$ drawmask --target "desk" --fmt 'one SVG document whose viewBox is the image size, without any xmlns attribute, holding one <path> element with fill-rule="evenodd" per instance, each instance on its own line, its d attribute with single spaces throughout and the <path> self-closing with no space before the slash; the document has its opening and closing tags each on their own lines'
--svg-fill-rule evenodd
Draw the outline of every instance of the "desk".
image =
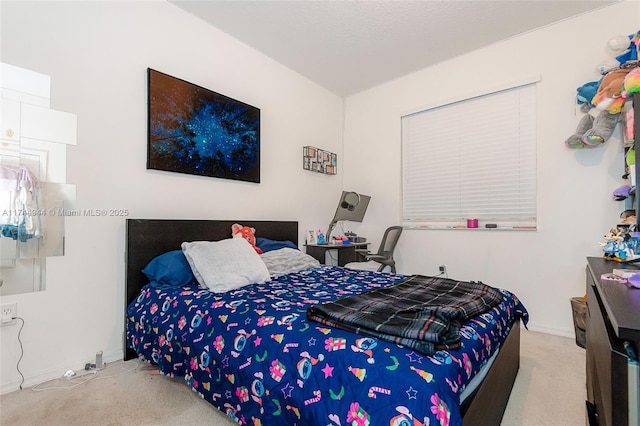
<svg viewBox="0 0 640 426">
<path fill-rule="evenodd" d="M 615 268 L 635 269 L 626 265 L 600 258 L 588 257 L 586 280 L 587 286 L 586 357 L 587 419 L 589 425 L 611 426 L 618 425 L 639 426 L 640 422 L 638 417 L 639 391 L 638 381 L 640 377 L 638 370 L 637 354 L 640 350 L 640 290 L 630 288 L 623 284 L 601 279 L 602 274 L 609 273 Z"/>
<path fill-rule="evenodd" d="M 312 244 L 306 245 L 306 253 L 318 260 L 321 264 L 325 264 L 326 253 L 327 251 L 336 250 L 338 253 L 338 266 L 344 266 L 350 262 L 363 261 L 364 259 L 362 256 L 355 252 L 356 249 L 365 249 L 369 243 L 353 243 L 346 245 L 342 244 Z"/>
</svg>

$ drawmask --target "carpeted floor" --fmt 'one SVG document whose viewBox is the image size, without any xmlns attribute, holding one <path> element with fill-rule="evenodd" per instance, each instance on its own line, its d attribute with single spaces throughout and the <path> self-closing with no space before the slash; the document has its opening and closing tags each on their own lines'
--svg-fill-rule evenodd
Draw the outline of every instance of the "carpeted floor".
<svg viewBox="0 0 640 426">
<path fill-rule="evenodd" d="M 111 363 L 98 374 L 70 380 L 61 379 L 0 396 L 0 425 L 8 426 L 124 425 L 142 425 L 146 426 L 165 425 L 198 425 L 231 426 L 236 424 L 203 400 L 180 380 L 173 380 L 157 374 L 157 370 L 137 361 Z M 502 424 L 508 426 L 576 426 L 585 424 L 584 408 L 586 395 L 585 378 L 585 351 L 577 346 L 572 339 L 523 330 L 521 337 L 521 367 Z"/>
</svg>

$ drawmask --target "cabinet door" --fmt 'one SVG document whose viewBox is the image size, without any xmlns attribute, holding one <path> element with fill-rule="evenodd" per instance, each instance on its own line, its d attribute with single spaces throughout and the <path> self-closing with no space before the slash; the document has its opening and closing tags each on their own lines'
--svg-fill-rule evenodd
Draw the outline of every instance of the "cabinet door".
<svg viewBox="0 0 640 426">
<path fill-rule="evenodd" d="M 627 356 L 626 358 L 620 341 L 616 338 L 599 295 L 597 287 L 589 284 L 587 288 L 587 355 L 587 389 L 589 401 L 595 405 L 599 425 L 608 426 L 627 425 L 628 419 Z"/>
<path fill-rule="evenodd" d="M 593 295 L 593 289 L 594 283 L 589 268 L 587 268 L 587 272 L 586 293 L 587 297 L 586 328 L 586 375 L 587 401 L 594 407 L 592 411 L 595 411 L 594 381 L 595 369 L 595 361 L 593 347 L 596 337 L 594 331 L 596 330 L 590 325 L 596 320 L 592 317 L 591 310 L 593 309 L 590 307 L 596 303 L 595 298 Z"/>
<path fill-rule="evenodd" d="M 77 137 L 77 115 L 33 105 L 21 103 L 21 135 L 24 138 L 75 145 Z"/>
<path fill-rule="evenodd" d="M 604 321 L 595 291 L 594 285 L 587 285 L 587 319 L 586 342 L 587 389 L 589 401 L 595 406 L 596 415 L 598 419 L 598 424 L 603 425 L 611 425 L 611 420 L 607 414 L 611 407 L 610 395 L 611 381 L 611 375 L 609 370 L 610 360 L 610 350 L 608 342 L 608 337 Z"/>
<path fill-rule="evenodd" d="M 3 142 L 8 142 L 18 144 L 20 141 L 20 102 L 14 100 L 2 98 L 0 106 L 0 139 Z"/>
</svg>

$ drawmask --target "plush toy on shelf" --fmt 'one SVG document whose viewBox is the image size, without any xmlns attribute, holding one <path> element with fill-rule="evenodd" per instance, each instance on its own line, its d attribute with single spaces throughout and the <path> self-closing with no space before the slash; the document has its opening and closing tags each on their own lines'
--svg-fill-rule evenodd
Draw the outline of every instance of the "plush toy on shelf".
<svg viewBox="0 0 640 426">
<path fill-rule="evenodd" d="M 591 102 L 596 93 L 603 79 L 599 80 L 586 83 L 577 88 L 576 102 L 582 106 L 580 106 L 581 112 L 585 114 L 581 119 L 574 134 L 565 140 L 565 144 L 568 148 L 579 149 L 586 147 L 583 141 L 582 143 L 582 138 L 587 131 L 593 128 L 594 116 L 588 113 L 594 106 Z"/>
<path fill-rule="evenodd" d="M 606 111 L 612 114 L 616 114 L 620 113 L 624 105 L 624 99 L 621 94 L 623 85 L 625 81 L 625 77 L 630 73 L 631 69 L 629 68 L 621 68 L 609 72 L 604 76 L 596 93 L 591 102 L 599 111 Z"/>
<path fill-rule="evenodd" d="M 625 78 L 622 89 L 621 93 L 622 97 L 626 99 L 630 97 L 635 93 L 640 93 L 640 64 L 635 68 L 631 69 Z"/>
<path fill-rule="evenodd" d="M 232 238 L 242 238 L 249 242 L 254 249 L 258 254 L 263 254 L 262 250 L 256 246 L 255 228 L 244 226 L 236 223 L 232 225 Z"/>
<path fill-rule="evenodd" d="M 577 92 L 576 99 L 578 104 L 588 104 L 586 105 L 591 108 L 595 106 L 591 102 L 597 93 L 598 89 L 602 82 L 602 78 L 597 81 L 588 82 L 577 88 Z"/>
<path fill-rule="evenodd" d="M 631 102 L 628 101 L 633 95 L 640 92 L 640 62 L 638 66 L 630 71 L 625 78 L 621 94 L 623 98 L 625 98 L 626 111 L 624 113 L 624 123 L 623 132 L 625 147 L 632 146 L 636 138 L 635 133 L 635 112 Z M 635 177 L 635 170 L 632 175 Z M 628 155 L 626 159 L 630 159 Z M 631 185 L 635 185 L 635 181 L 634 183 Z"/>
<path fill-rule="evenodd" d="M 616 56 L 616 60 L 621 64 L 623 64 L 634 61 L 638 61 L 640 58 L 640 30 L 636 34 L 631 34 L 625 38 L 625 36 L 616 36 L 609 40 L 608 47 L 614 52 L 618 51 L 620 54 Z"/>
<path fill-rule="evenodd" d="M 594 116 L 588 113 L 592 109 L 587 103 L 583 103 L 580 108 L 580 109 L 584 114 L 579 122 L 575 133 L 565 140 L 565 145 L 569 148 L 574 149 L 578 149 L 585 148 L 585 143 L 581 140 L 586 132 L 593 128 Z"/>
<path fill-rule="evenodd" d="M 622 97 L 621 93 L 625 77 L 629 73 L 630 69 L 617 69 L 606 74 L 600 81 L 587 83 L 577 89 L 577 102 L 581 105 L 580 109 L 585 114 L 579 122 L 575 133 L 565 140 L 565 144 L 568 148 L 577 149 L 597 147 L 605 143 L 613 133 L 620 118 L 620 113 L 625 101 Z M 594 84 L 598 84 L 597 89 L 593 92 Z"/>
<path fill-rule="evenodd" d="M 587 103 L 581 105 L 581 111 L 585 113 L 579 122 L 575 133 L 565 140 L 565 145 L 569 148 L 573 149 L 592 148 L 602 145 L 612 134 L 619 120 L 620 114 L 611 114 L 605 111 L 597 111 L 594 113 Z"/>
<path fill-rule="evenodd" d="M 638 86 L 640 77 L 634 73 L 631 78 L 626 79 L 633 69 L 633 63 L 638 60 L 640 48 L 640 30 L 636 33 L 626 36 L 614 36 L 608 41 L 607 46 L 614 58 L 600 64 L 597 68 L 603 76 L 601 80 L 587 83 L 577 89 L 576 99 L 584 115 L 579 122 L 575 133 L 565 140 L 565 145 L 572 149 L 592 148 L 602 145 L 610 138 L 614 131 L 624 108 L 625 98 L 629 96 L 625 90 L 625 82 L 630 81 L 629 85 Z"/>
<path fill-rule="evenodd" d="M 624 243 L 624 237 L 621 233 L 617 228 L 613 228 L 604 236 L 605 242 L 601 243 L 605 258 L 609 259 L 626 258 L 626 246 Z"/>
</svg>

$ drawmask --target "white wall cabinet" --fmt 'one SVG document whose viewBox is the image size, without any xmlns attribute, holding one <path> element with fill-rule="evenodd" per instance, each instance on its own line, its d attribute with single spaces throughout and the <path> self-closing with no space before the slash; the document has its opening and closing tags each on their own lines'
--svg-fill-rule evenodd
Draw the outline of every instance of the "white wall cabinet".
<svg viewBox="0 0 640 426">
<path fill-rule="evenodd" d="M 9 167 L 27 166 L 37 184 L 37 202 L 28 205 L 40 211 L 58 211 L 63 208 L 70 209 L 75 206 L 75 186 L 66 184 L 66 146 L 77 144 L 77 115 L 50 108 L 50 76 L 2 63 L 1 68 L 2 75 L 0 105 L 0 164 Z M 3 277 L 1 292 L 2 296 L 41 290 L 45 288 L 46 257 L 64 255 L 64 216 L 37 213 L 28 220 L 37 222 L 26 239 L 18 237 L 2 237 L 0 241 L 0 265 Z M 0 194 L 0 211 L 19 210 L 10 202 L 12 189 L 6 189 L 7 194 Z M 12 228 L 18 224 L 7 215 L 0 216 L 0 224 Z"/>
<path fill-rule="evenodd" d="M 25 103 L 21 103 L 20 108 L 20 115 L 21 137 L 51 142 L 76 145 L 77 137 L 77 115 L 39 106 Z"/>
<path fill-rule="evenodd" d="M 20 102 L 14 100 L 2 98 L 0 105 L 1 110 L 0 119 L 0 140 L 5 143 L 13 143 L 18 144 L 20 141 Z"/>
</svg>

